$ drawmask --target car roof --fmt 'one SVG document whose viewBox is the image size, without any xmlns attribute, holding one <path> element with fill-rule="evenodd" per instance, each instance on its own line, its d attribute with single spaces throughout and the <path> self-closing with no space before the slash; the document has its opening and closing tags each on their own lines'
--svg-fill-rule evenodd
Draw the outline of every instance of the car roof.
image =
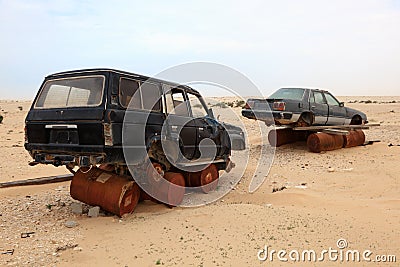
<svg viewBox="0 0 400 267">
<path fill-rule="evenodd" d="M 298 87 L 300 88 L 294 87 L 285 87 L 283 88 L 279 88 L 282 89 L 299 89 L 308 90 L 315 91 L 326 92 L 330 92 L 328 91 L 323 89 L 313 88 L 304 88 Z"/>
<path fill-rule="evenodd" d="M 125 76 L 131 76 L 129 77 L 139 78 L 147 80 L 148 79 L 173 86 L 183 89 L 184 89 L 188 92 L 199 95 L 201 94 L 196 90 L 189 86 L 185 85 L 178 84 L 178 83 L 160 79 L 147 76 L 135 73 L 109 68 L 89 68 L 87 69 L 82 69 L 72 70 L 54 73 L 47 76 L 46 75 L 46 79 L 58 78 L 71 75 L 78 74 L 86 74 L 100 72 L 105 72 L 121 74 Z"/>
</svg>

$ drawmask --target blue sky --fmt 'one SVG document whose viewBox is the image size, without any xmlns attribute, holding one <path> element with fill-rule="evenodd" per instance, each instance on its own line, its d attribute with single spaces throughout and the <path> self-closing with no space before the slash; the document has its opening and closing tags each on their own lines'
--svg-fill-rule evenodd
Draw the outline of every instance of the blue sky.
<svg viewBox="0 0 400 267">
<path fill-rule="evenodd" d="M 48 74 L 64 70 L 95 67 L 111 67 L 152 76 L 169 67 L 187 62 L 206 61 L 227 65 L 245 74 L 267 95 L 279 87 L 290 86 L 315 87 L 329 89 L 337 95 L 400 95 L 400 0 L 306 1 L 173 1 L 87 1 L 83 0 L 41 1 L 0 0 L 0 59 L 1 99 L 14 98 L 30 99 L 34 97 L 43 78 Z"/>
</svg>

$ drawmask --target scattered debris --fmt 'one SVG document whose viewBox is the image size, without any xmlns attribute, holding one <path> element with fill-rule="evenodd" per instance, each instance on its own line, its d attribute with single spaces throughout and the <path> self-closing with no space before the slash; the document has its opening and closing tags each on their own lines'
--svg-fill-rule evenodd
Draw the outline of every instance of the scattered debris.
<svg viewBox="0 0 400 267">
<path fill-rule="evenodd" d="M 21 112 L 23 109 L 23 107 L 22 106 L 18 106 L 18 108 Z"/>
<path fill-rule="evenodd" d="M 400 146 L 399 144 L 397 145 L 395 145 L 391 143 L 387 146 L 391 147 L 396 146 Z"/>
<path fill-rule="evenodd" d="M 77 214 L 82 214 L 83 212 L 83 210 L 82 203 L 74 202 L 70 205 L 72 213 Z"/>
<path fill-rule="evenodd" d="M 14 249 L 11 249 L 7 250 L 3 252 L 0 253 L 3 255 L 13 255 L 15 251 Z"/>
<path fill-rule="evenodd" d="M 56 248 L 56 253 L 60 251 L 64 251 L 68 249 L 74 249 L 74 251 L 77 246 L 78 248 L 78 244 L 65 244 L 67 245 L 61 246 Z"/>
<path fill-rule="evenodd" d="M 328 170 L 328 172 L 332 172 L 331 173 L 336 171 L 335 168 L 331 167 L 329 167 Z"/>
<path fill-rule="evenodd" d="M 373 145 L 375 143 L 379 143 L 382 141 L 380 140 L 375 140 L 371 141 L 368 141 L 363 144 L 362 145 L 362 146 Z"/>
<path fill-rule="evenodd" d="M 34 232 L 28 232 L 24 233 L 21 233 L 21 238 L 26 238 L 30 237 L 34 234 L 36 233 Z"/>
<path fill-rule="evenodd" d="M 8 182 L 0 183 L 0 188 L 11 187 L 21 186 L 32 185 L 38 185 L 52 183 L 56 183 L 61 182 L 68 181 L 72 180 L 72 175 L 68 174 L 67 175 L 63 175 L 46 177 L 38 178 L 23 180 Z"/>
<path fill-rule="evenodd" d="M 77 247 L 79 246 L 75 247 L 72 249 L 75 251 L 82 251 L 83 250 L 82 247 Z"/>
<path fill-rule="evenodd" d="M 79 225 L 78 224 L 78 223 L 74 221 L 67 221 L 63 224 L 68 228 L 73 228 Z"/>
<path fill-rule="evenodd" d="M 272 193 L 274 193 L 282 191 L 288 188 L 285 186 L 283 186 L 279 188 L 273 188 Z"/>
<path fill-rule="evenodd" d="M 94 218 L 98 217 L 99 216 L 100 208 L 101 207 L 95 206 L 97 207 L 90 208 L 88 212 L 88 216 Z"/>
</svg>

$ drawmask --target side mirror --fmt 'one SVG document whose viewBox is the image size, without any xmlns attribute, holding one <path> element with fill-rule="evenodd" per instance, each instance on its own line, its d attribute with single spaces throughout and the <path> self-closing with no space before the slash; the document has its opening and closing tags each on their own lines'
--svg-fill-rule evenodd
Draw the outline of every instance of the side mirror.
<svg viewBox="0 0 400 267">
<path fill-rule="evenodd" d="M 344 107 L 345 106 L 344 102 L 340 102 L 339 105 L 340 107 Z"/>
</svg>

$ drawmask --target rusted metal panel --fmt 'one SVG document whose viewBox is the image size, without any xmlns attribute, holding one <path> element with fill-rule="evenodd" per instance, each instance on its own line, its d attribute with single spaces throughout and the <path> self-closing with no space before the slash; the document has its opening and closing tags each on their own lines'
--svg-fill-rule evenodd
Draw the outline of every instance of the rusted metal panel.
<svg viewBox="0 0 400 267">
<path fill-rule="evenodd" d="M 344 143 L 344 139 L 342 135 L 333 135 L 325 133 L 314 133 L 309 136 L 307 141 L 307 145 L 310 151 L 312 152 L 319 153 L 323 151 L 327 151 L 334 150 L 342 148 Z"/>
<path fill-rule="evenodd" d="M 349 131 L 349 135 L 345 136 L 344 137 L 344 143 L 343 147 L 346 148 L 354 147 L 359 146 L 364 144 L 366 139 L 364 132 L 361 130 L 360 130 Z"/>
<path fill-rule="evenodd" d="M 307 138 L 308 132 L 297 131 L 293 131 L 293 130 L 289 128 L 287 129 L 280 129 L 272 130 L 269 132 L 268 139 L 271 146 L 275 147 L 279 147 L 286 144 L 293 143 L 299 141 L 303 141 L 307 140 Z"/>
<path fill-rule="evenodd" d="M 36 185 L 55 183 L 63 182 L 72 180 L 73 175 L 72 177 L 71 173 L 66 175 L 53 176 L 47 177 L 35 178 L 31 179 L 14 181 L 8 182 L 0 183 L 0 188 L 13 187 L 21 186 Z"/>
<path fill-rule="evenodd" d="M 168 201 L 164 204 L 167 204 L 171 206 L 175 206 L 179 205 L 182 201 L 185 193 L 185 179 L 181 173 L 170 172 L 166 172 L 163 178 L 169 182 L 168 184 L 166 181 L 161 181 L 158 185 L 154 185 L 153 189 L 156 194 L 158 199 Z"/>
<path fill-rule="evenodd" d="M 218 185 L 219 172 L 215 164 L 210 164 L 209 166 L 200 172 L 194 172 L 190 173 L 190 172 L 185 173 L 186 183 L 188 187 L 200 187 L 200 188 L 204 193 L 208 193 L 216 189 Z"/>
<path fill-rule="evenodd" d="M 99 206 L 103 209 L 116 215 L 121 216 L 127 213 L 133 212 L 139 200 L 140 194 L 140 189 L 136 183 L 131 180 L 129 176 L 122 176 L 93 167 L 93 168 L 86 172 L 84 167 L 77 171 L 72 180 L 70 188 L 71 197 L 87 204 L 94 206 Z"/>
<path fill-rule="evenodd" d="M 381 125 L 379 124 L 367 124 L 363 125 L 335 125 L 329 126 L 331 125 L 319 126 L 315 126 L 301 127 L 297 127 L 291 128 L 295 131 L 319 131 L 325 129 L 341 129 L 345 130 L 360 129 L 368 129 L 371 127 L 378 127 Z"/>
<path fill-rule="evenodd" d="M 208 193 L 211 191 L 216 190 L 218 183 L 219 173 L 217 168 L 214 164 L 210 164 L 207 168 L 201 171 L 200 179 L 201 189 L 204 193 Z"/>
<path fill-rule="evenodd" d="M 140 196 L 139 200 L 140 202 L 142 201 L 149 200 L 157 203 L 159 202 L 152 197 L 146 192 L 142 189 L 140 191 Z"/>
</svg>

